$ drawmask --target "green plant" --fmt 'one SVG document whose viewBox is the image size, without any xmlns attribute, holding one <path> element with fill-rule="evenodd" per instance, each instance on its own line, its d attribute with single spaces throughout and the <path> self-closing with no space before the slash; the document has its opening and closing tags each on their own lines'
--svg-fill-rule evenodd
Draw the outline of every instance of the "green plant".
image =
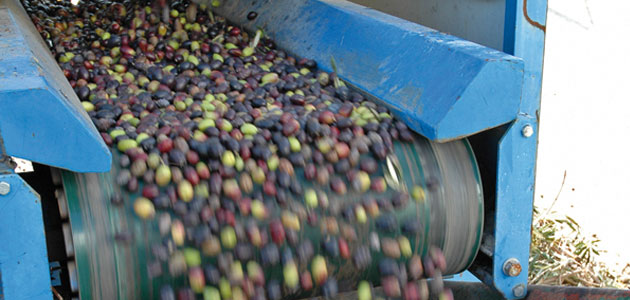
<svg viewBox="0 0 630 300">
<path fill-rule="evenodd" d="M 579 223 L 569 216 L 559 216 L 549 208 L 542 215 L 538 209 L 534 207 L 534 212 L 532 228 L 532 237 L 529 264 L 529 284 L 537 284 L 624 288 L 630 288 L 630 263 L 621 272 L 613 271 L 600 260 L 600 254 L 606 251 L 601 249 L 599 238 L 595 235 L 589 236 L 584 233 Z"/>
</svg>

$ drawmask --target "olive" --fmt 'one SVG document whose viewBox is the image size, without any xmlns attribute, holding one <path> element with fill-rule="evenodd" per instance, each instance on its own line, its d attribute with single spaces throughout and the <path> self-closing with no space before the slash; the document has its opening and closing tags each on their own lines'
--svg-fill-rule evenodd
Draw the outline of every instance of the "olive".
<svg viewBox="0 0 630 300">
<path fill-rule="evenodd" d="M 312 289 L 313 287 L 313 283 L 311 275 L 308 271 L 304 272 L 300 275 L 300 284 L 303 290 L 307 291 Z"/>
<path fill-rule="evenodd" d="M 371 300 L 372 298 L 372 288 L 370 284 L 366 281 L 361 281 L 358 286 L 357 289 L 357 296 L 358 300 Z"/>
<path fill-rule="evenodd" d="M 394 297 L 396 298 L 401 296 L 401 291 L 400 284 L 398 280 L 395 276 L 391 275 L 390 276 L 386 276 L 381 279 L 381 284 L 384 292 L 386 296 L 390 297 Z"/>
<path fill-rule="evenodd" d="M 286 231 L 285 229 L 285 234 L 287 242 L 292 246 L 296 246 L 299 241 L 299 236 L 298 231 L 291 229 L 287 229 Z"/>
<path fill-rule="evenodd" d="M 408 264 L 408 272 L 411 278 L 411 279 L 416 280 L 420 279 L 423 273 L 423 269 L 422 262 L 421 258 L 417 255 L 414 255 L 409 259 Z"/>
<path fill-rule="evenodd" d="M 325 252 L 325 253 L 331 257 L 338 257 L 340 253 L 340 251 L 338 241 L 336 238 L 330 236 L 326 236 L 321 242 L 321 247 Z"/>
<path fill-rule="evenodd" d="M 350 257 L 350 251 L 349 246 L 345 239 L 341 238 L 339 238 L 338 241 L 339 249 L 339 253 L 341 257 L 345 259 L 349 259 Z"/>
<path fill-rule="evenodd" d="M 400 271 L 398 264 L 394 259 L 390 258 L 382 258 L 378 265 L 379 271 L 379 273 L 383 276 L 392 276 L 397 275 Z"/>
<path fill-rule="evenodd" d="M 290 263 L 294 263 L 294 260 L 293 253 L 289 247 L 287 247 L 282 250 L 281 259 L 281 261 L 283 265 L 286 265 Z"/>
<path fill-rule="evenodd" d="M 265 266 L 272 266 L 278 263 L 280 258 L 280 255 L 278 247 L 274 244 L 269 244 L 267 245 L 261 249 L 261 261 L 264 267 Z"/>
<path fill-rule="evenodd" d="M 347 190 L 344 182 L 341 178 L 337 177 L 335 177 L 330 180 L 330 188 L 335 192 L 338 194 L 342 195 L 346 193 Z M 320 173 L 319 171 L 318 174 Z"/>
<path fill-rule="evenodd" d="M 254 250 L 252 246 L 248 244 L 244 243 L 238 243 L 235 248 L 234 250 L 236 258 L 244 262 L 251 260 L 254 256 Z"/>
<path fill-rule="evenodd" d="M 303 264 L 307 263 L 313 257 L 314 253 L 314 248 L 312 242 L 307 239 L 303 241 L 297 246 L 296 251 L 297 256 L 300 263 Z"/>
<path fill-rule="evenodd" d="M 268 296 L 270 300 L 277 300 L 281 299 L 282 295 L 282 291 L 280 283 L 276 280 L 270 280 L 267 284 L 267 296 Z"/>
<path fill-rule="evenodd" d="M 359 246 L 355 251 L 353 254 L 353 262 L 355 266 L 357 269 L 362 270 L 368 267 L 371 262 L 371 254 L 369 248 L 365 246 Z"/>
<path fill-rule="evenodd" d="M 270 221 L 269 228 L 270 234 L 272 239 L 274 243 L 280 245 L 284 242 L 285 238 L 285 230 L 282 223 L 279 221 L 275 220 L 271 222 Z"/>
<path fill-rule="evenodd" d="M 322 287 L 322 292 L 325 298 L 330 299 L 334 299 L 337 295 L 338 291 L 338 287 L 337 282 L 335 278 L 329 278 L 324 284 Z"/>
<path fill-rule="evenodd" d="M 161 287 L 160 292 L 160 299 L 163 300 L 175 300 L 175 293 L 173 289 L 170 285 L 165 285 Z"/>
<path fill-rule="evenodd" d="M 439 271 L 445 272 L 446 270 L 446 260 L 443 253 L 439 248 L 435 247 L 431 247 L 429 253 L 429 254 L 435 265 L 436 269 L 441 270 Z"/>
<path fill-rule="evenodd" d="M 178 300 L 193 300 L 195 299 L 195 295 L 192 289 L 188 288 L 184 288 L 179 290 L 178 291 L 177 296 Z"/>
<path fill-rule="evenodd" d="M 371 174 L 378 170 L 378 165 L 375 159 L 368 157 L 364 157 L 366 158 L 361 159 L 360 164 L 360 169 L 364 171 Z"/>
<path fill-rule="evenodd" d="M 377 218 L 375 224 L 377 229 L 384 232 L 394 232 L 397 228 L 397 222 L 395 216 L 392 214 L 384 214 Z"/>
<path fill-rule="evenodd" d="M 280 187 L 285 188 L 289 188 L 291 184 L 291 176 L 287 173 L 283 171 L 278 171 L 280 172 L 276 172 L 276 182 Z"/>
<path fill-rule="evenodd" d="M 430 277 L 433 277 L 436 272 L 436 268 L 435 264 L 431 258 L 427 256 L 422 259 L 423 263 L 423 269 L 425 274 Z"/>
<path fill-rule="evenodd" d="M 397 192 L 391 197 L 391 202 L 394 207 L 398 209 L 404 208 L 408 202 L 409 196 L 407 193 L 401 192 Z"/>
<path fill-rule="evenodd" d="M 422 227 L 422 225 L 419 220 L 414 217 L 412 217 L 403 222 L 402 227 L 401 225 L 402 232 L 411 236 L 415 235 L 419 233 Z"/>
</svg>

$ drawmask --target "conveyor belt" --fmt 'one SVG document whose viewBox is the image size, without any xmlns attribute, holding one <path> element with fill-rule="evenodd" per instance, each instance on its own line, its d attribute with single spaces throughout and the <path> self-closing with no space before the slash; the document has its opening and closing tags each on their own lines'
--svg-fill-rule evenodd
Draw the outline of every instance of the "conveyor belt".
<svg viewBox="0 0 630 300">
<path fill-rule="evenodd" d="M 133 212 L 133 200 L 138 196 L 122 190 L 113 182 L 118 169 L 115 162 L 112 171 L 106 174 L 61 172 L 68 203 L 77 268 L 80 295 L 84 299 L 138 299 L 157 298 L 162 285 L 168 283 L 175 287 L 186 284 L 187 275 L 172 277 L 168 275 L 168 264 L 156 262 L 150 246 L 161 241 L 156 219 L 149 222 L 142 221 Z M 414 253 L 424 256 L 431 245 L 442 248 L 447 260 L 447 275 L 464 271 L 472 262 L 477 252 L 482 232 L 483 216 L 483 199 L 479 173 L 471 147 L 465 139 L 438 145 L 417 136 L 415 143 L 395 143 L 395 156 L 391 156 L 391 161 L 398 167 L 403 189 L 409 190 L 415 185 L 421 185 L 426 193 L 424 201 L 416 202 L 411 199 L 405 209 L 393 210 L 399 224 L 414 218 L 419 221 L 422 229 L 417 235 L 409 237 Z M 360 279 L 367 279 L 375 285 L 379 285 L 378 262 L 383 254 L 372 251 L 372 265 L 362 272 L 358 272 L 350 260 L 329 259 L 329 274 L 337 278 L 341 290 L 353 290 Z M 370 218 L 366 226 L 356 225 L 357 241 L 350 244 L 351 252 L 357 245 L 368 244 L 368 234 L 375 230 L 374 219 Z M 311 227 L 304 223 L 299 234 L 301 239 L 308 238 L 314 243 L 316 253 L 320 252 L 319 242 L 323 237 L 318 227 Z M 366 195 L 358 195 L 351 192 L 341 197 L 329 192 L 330 201 L 338 200 L 343 203 L 360 201 Z M 282 278 L 282 267 L 265 268 L 265 278 Z M 111 205 L 110 198 L 114 192 L 121 192 L 125 198 L 124 206 Z M 149 274 L 149 267 L 162 266 L 163 274 L 152 278 Z M 322 292 L 317 288 L 308 293 L 298 291 L 291 296 L 305 297 Z M 123 237 L 130 234 L 129 241 L 115 241 L 115 236 Z M 214 262 L 213 258 L 203 257 L 204 264 Z M 301 178 L 305 188 L 312 184 Z M 302 271 L 309 266 L 300 265 L 298 270 Z M 388 169 L 384 161 L 380 171 Z M 270 213 L 278 216 L 280 208 Z M 389 185 L 388 192 L 393 193 L 394 189 Z M 399 236 L 401 232 L 394 232 L 391 236 Z"/>
</svg>

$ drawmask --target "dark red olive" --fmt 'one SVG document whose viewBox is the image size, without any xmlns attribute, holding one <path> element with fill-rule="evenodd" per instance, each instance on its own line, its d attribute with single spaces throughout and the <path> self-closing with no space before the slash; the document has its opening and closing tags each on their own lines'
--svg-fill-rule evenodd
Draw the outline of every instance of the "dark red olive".
<svg viewBox="0 0 630 300">
<path fill-rule="evenodd" d="M 149 199 L 153 199 L 157 197 L 159 194 L 159 189 L 157 185 L 153 184 L 147 184 L 149 185 L 145 185 L 142 190 L 142 196 Z"/>
<path fill-rule="evenodd" d="M 285 231 L 281 221 L 275 220 L 269 223 L 269 231 L 272 239 L 274 243 L 280 245 L 284 242 L 285 238 Z"/>
</svg>

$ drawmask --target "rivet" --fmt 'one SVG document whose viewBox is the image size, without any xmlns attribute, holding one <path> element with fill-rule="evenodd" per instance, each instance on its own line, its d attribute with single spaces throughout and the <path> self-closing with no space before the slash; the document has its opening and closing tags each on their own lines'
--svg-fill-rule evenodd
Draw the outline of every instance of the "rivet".
<svg viewBox="0 0 630 300">
<path fill-rule="evenodd" d="M 526 289 L 524 285 L 523 284 L 519 284 L 515 286 L 512 291 L 513 291 L 514 296 L 518 298 L 524 297 L 526 293 Z"/>
<path fill-rule="evenodd" d="M 534 133 L 533 127 L 530 125 L 528 124 L 523 127 L 521 132 L 524 137 L 527 138 L 531 137 Z"/>
<path fill-rule="evenodd" d="M 4 182 L 0 182 L 0 196 L 2 196 L 7 195 L 10 191 L 10 184 L 6 182 L 2 181 Z"/>
</svg>

